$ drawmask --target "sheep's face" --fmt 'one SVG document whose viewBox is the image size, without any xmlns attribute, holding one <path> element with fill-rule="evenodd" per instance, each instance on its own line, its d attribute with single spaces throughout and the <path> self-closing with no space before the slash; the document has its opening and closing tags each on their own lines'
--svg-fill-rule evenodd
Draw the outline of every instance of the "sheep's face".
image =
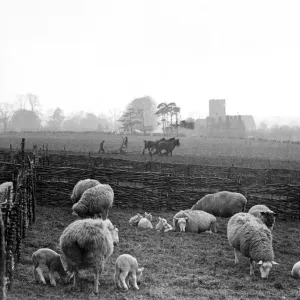
<svg viewBox="0 0 300 300">
<path fill-rule="evenodd" d="M 112 234 L 113 244 L 115 246 L 117 246 L 119 242 L 119 238 L 118 233 L 119 232 L 118 227 L 117 229 L 114 225 L 113 228 L 110 228 L 111 236 Z"/>
<path fill-rule="evenodd" d="M 269 274 L 270 271 L 273 265 L 273 264 L 277 264 L 276 262 L 272 261 L 273 262 L 269 261 L 266 262 L 260 261 L 258 264 L 261 275 L 261 278 L 266 279 L 264 278 L 268 278 Z"/>
<path fill-rule="evenodd" d="M 131 218 L 129 222 L 131 226 L 132 225 L 137 225 L 138 223 L 143 217 L 138 213 L 138 214 Z"/>
<path fill-rule="evenodd" d="M 144 269 L 144 267 L 140 268 L 139 268 L 136 273 L 137 277 L 137 284 L 140 285 L 141 284 L 142 276 Z"/>
<path fill-rule="evenodd" d="M 156 230 L 163 230 L 164 227 L 167 223 L 166 219 L 162 218 L 159 217 L 159 221 L 157 225 L 156 226 Z"/>
<path fill-rule="evenodd" d="M 150 212 L 149 214 L 145 212 L 145 218 L 149 220 L 151 223 L 152 220 L 152 216 Z"/>
<path fill-rule="evenodd" d="M 178 224 L 180 231 L 181 232 L 185 232 L 186 226 L 186 219 L 184 218 L 178 218 Z"/>
<path fill-rule="evenodd" d="M 261 218 L 264 223 L 269 228 L 273 228 L 273 226 L 275 222 L 275 218 L 276 214 L 272 212 L 261 212 Z"/>
</svg>

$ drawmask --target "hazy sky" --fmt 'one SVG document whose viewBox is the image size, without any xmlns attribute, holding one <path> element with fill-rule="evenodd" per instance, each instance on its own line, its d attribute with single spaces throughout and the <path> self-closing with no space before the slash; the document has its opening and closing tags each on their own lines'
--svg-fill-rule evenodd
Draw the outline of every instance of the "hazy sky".
<svg viewBox="0 0 300 300">
<path fill-rule="evenodd" d="M 159 102 L 174 102 L 181 107 L 183 116 L 207 116 L 209 99 L 226 99 L 227 114 L 251 114 L 261 116 L 271 116 L 275 115 L 292 116 L 299 115 L 300 97 L 300 20 L 299 15 L 300 1 L 254 0 L 250 1 L 208 0 L 133 1 L 127 0 L 114 1 L 62 0 L 0 0 L 0 102 L 14 102 L 17 94 L 30 92 L 38 95 L 44 110 L 59 106 L 67 113 L 79 110 L 101 113 L 113 108 L 123 109 L 126 104 L 134 98 L 149 95 Z"/>
</svg>

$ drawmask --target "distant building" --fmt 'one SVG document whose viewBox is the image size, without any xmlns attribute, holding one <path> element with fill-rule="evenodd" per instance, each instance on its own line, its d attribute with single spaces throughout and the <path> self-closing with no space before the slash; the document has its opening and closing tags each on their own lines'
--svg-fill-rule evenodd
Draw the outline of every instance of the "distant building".
<svg viewBox="0 0 300 300">
<path fill-rule="evenodd" d="M 219 117 L 224 118 L 226 117 L 226 110 L 225 103 L 225 99 L 212 99 L 210 100 L 209 101 L 209 117 L 212 118 L 218 119 Z"/>
</svg>

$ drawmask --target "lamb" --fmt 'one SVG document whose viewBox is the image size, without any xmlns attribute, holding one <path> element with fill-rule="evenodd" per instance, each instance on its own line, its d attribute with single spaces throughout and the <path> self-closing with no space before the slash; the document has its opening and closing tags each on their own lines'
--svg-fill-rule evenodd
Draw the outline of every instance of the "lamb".
<svg viewBox="0 0 300 300">
<path fill-rule="evenodd" d="M 292 267 L 291 275 L 296 278 L 300 278 L 300 261 L 298 261 L 298 262 L 294 264 L 293 269 Z"/>
<path fill-rule="evenodd" d="M 136 290 L 140 290 L 139 289 L 138 285 L 140 284 L 144 267 L 140 268 L 138 268 L 138 263 L 136 259 L 132 256 L 128 254 L 121 254 L 117 259 L 115 265 L 115 272 L 114 276 L 116 287 L 122 289 L 122 285 L 127 291 L 130 286 L 130 278 L 133 285 L 133 286 Z"/>
<path fill-rule="evenodd" d="M 223 191 L 212 194 L 208 194 L 201 198 L 191 209 L 194 210 L 202 210 L 207 212 L 217 217 L 227 218 L 232 216 L 237 213 L 245 211 L 246 203 L 247 205 L 247 200 L 245 196 L 239 193 L 226 191 Z"/>
<path fill-rule="evenodd" d="M 173 227 L 175 231 L 188 232 L 195 233 L 199 233 L 207 231 L 211 233 L 211 232 L 215 232 L 217 231 L 216 226 L 216 218 L 212 215 L 206 212 L 198 210 L 193 210 L 187 209 L 189 210 L 182 210 L 177 213 L 173 218 Z"/>
<path fill-rule="evenodd" d="M 169 224 L 168 224 L 166 219 L 159 217 L 159 220 L 155 228 L 158 231 L 167 232 L 173 230 L 173 227 Z"/>
<path fill-rule="evenodd" d="M 77 203 L 80 199 L 83 193 L 88 189 L 100 184 L 100 182 L 94 179 L 85 179 L 77 182 L 73 189 L 71 196 L 71 200 L 73 204 Z"/>
<path fill-rule="evenodd" d="M 73 289 L 77 287 L 78 276 L 79 270 L 83 269 L 94 268 L 94 293 L 99 293 L 99 277 L 103 270 L 106 261 L 112 254 L 115 246 L 119 243 L 118 230 L 111 222 L 109 219 L 104 220 L 98 219 L 82 219 L 75 221 L 65 228 L 60 238 L 60 248 L 63 254 L 63 258 L 65 259 L 68 271 L 74 274 Z"/>
<path fill-rule="evenodd" d="M 151 213 L 149 213 L 149 214 L 145 212 L 145 217 L 141 218 L 139 222 L 138 223 L 138 227 L 146 229 L 152 229 L 153 227 L 152 223 L 151 225 L 152 217 Z"/>
<path fill-rule="evenodd" d="M 8 199 L 5 199 L 5 198 L 8 188 L 10 188 L 10 201 L 12 201 L 13 197 L 13 182 L 5 182 L 0 185 L 0 203 L 2 203 L 6 201 Z"/>
<path fill-rule="evenodd" d="M 77 215 L 81 218 L 92 218 L 100 215 L 104 221 L 108 216 L 108 210 L 112 207 L 114 198 L 114 193 L 112 188 L 107 184 L 99 184 L 95 186 L 86 190 L 82 195 L 79 201 L 72 206 L 73 214 Z"/>
<path fill-rule="evenodd" d="M 130 218 L 129 223 L 129 224 L 133 226 L 137 226 L 139 222 L 143 217 L 144 216 L 140 215 L 140 213 L 136 213 L 138 214 Z"/>
<path fill-rule="evenodd" d="M 276 214 L 265 205 L 254 205 L 256 206 L 252 206 L 248 212 L 256 217 L 261 219 L 264 224 L 272 231 L 274 226 Z"/>
<path fill-rule="evenodd" d="M 69 275 L 68 274 L 65 270 L 62 263 L 60 255 L 54 251 L 48 248 L 41 248 L 39 249 L 33 253 L 31 258 L 33 263 L 33 271 L 36 282 L 42 282 L 45 286 L 46 282 L 45 279 L 43 275 L 43 271 L 42 266 L 47 266 L 49 270 L 49 273 L 50 283 L 52 286 L 56 286 L 56 282 L 54 276 L 55 271 L 59 274 L 60 278 L 64 280 L 65 283 L 67 283 L 69 279 Z"/>
<path fill-rule="evenodd" d="M 278 265 L 274 260 L 274 254 L 272 244 L 272 233 L 262 221 L 251 214 L 247 213 L 236 213 L 229 221 L 227 227 L 227 236 L 230 244 L 234 249 L 235 261 L 236 265 L 239 261 L 237 255 L 237 251 L 241 252 L 246 257 L 250 257 L 250 275 L 254 275 L 255 263 L 259 264 L 260 273 L 262 278 L 268 278 L 269 273 L 273 265 Z"/>
</svg>

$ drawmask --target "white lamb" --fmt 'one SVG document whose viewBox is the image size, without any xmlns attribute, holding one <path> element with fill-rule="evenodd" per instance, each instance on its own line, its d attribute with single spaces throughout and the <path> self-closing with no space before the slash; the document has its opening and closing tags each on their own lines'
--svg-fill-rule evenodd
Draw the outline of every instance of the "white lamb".
<svg viewBox="0 0 300 300">
<path fill-rule="evenodd" d="M 298 261 L 298 262 L 294 264 L 293 269 L 292 267 L 291 275 L 296 278 L 300 278 L 300 261 Z"/>
<path fill-rule="evenodd" d="M 152 216 L 150 212 L 149 214 L 145 212 L 145 217 L 142 218 L 138 223 L 138 227 L 146 229 L 152 229 L 153 227 L 152 222 L 151 224 L 152 218 Z"/>
<path fill-rule="evenodd" d="M 43 271 L 42 267 L 47 266 L 49 270 L 49 273 L 50 283 L 52 286 L 56 286 L 56 282 L 54 277 L 54 273 L 57 272 L 62 280 L 66 283 L 68 282 L 69 278 L 68 274 L 65 270 L 62 263 L 60 255 L 54 251 L 48 248 L 41 248 L 33 253 L 31 258 L 33 263 L 33 271 L 36 282 L 42 282 L 45 286 L 46 282 L 45 279 L 43 275 Z"/>
<path fill-rule="evenodd" d="M 158 222 L 155 228 L 158 231 L 167 232 L 173 230 L 173 227 L 169 224 L 168 223 L 166 219 L 159 217 Z"/>
<path fill-rule="evenodd" d="M 198 233 L 209 231 L 207 232 L 211 233 L 217 231 L 216 226 L 216 217 L 206 212 L 198 210 L 193 210 L 187 209 L 189 210 L 182 210 L 176 214 L 173 218 L 173 227 L 175 231 Z"/>
<path fill-rule="evenodd" d="M 130 218 L 129 223 L 129 224 L 133 226 L 137 226 L 139 222 L 143 217 L 144 216 L 140 215 L 140 213 L 136 213 L 138 214 Z"/>
<path fill-rule="evenodd" d="M 93 179 L 85 179 L 77 182 L 73 189 L 71 196 L 71 200 L 73 204 L 77 203 L 80 199 L 83 193 L 88 189 L 100 184 L 101 183 L 97 180 Z"/>
<path fill-rule="evenodd" d="M 137 259 L 132 256 L 128 254 L 121 254 L 117 259 L 115 265 L 115 272 L 114 276 L 116 287 L 122 289 L 122 286 L 127 291 L 130 286 L 130 280 L 136 290 L 140 290 L 139 289 L 138 285 L 140 284 L 144 267 L 140 268 L 139 269 Z"/>
<path fill-rule="evenodd" d="M 264 224 L 272 231 L 274 226 L 276 214 L 265 205 L 253 205 L 248 212 L 256 217 L 261 219 Z"/>
<path fill-rule="evenodd" d="M 112 255 L 114 248 L 119 242 L 118 229 L 113 225 L 109 219 L 104 220 L 98 219 L 83 219 L 81 220 L 77 220 L 70 224 L 63 232 L 60 238 L 60 248 L 65 259 L 68 271 L 74 274 L 74 281 L 73 288 L 76 288 L 78 279 L 78 274 L 80 269 L 84 269 L 93 268 L 94 272 L 94 292 L 99 293 L 99 277 L 103 270 L 106 260 Z"/>
<path fill-rule="evenodd" d="M 0 185 L 0 203 L 2 203 L 6 201 L 5 196 L 7 192 L 8 188 L 10 188 L 10 199 L 12 202 L 13 196 L 13 182 L 5 182 L 1 184 Z"/>
<path fill-rule="evenodd" d="M 97 217 L 100 215 L 104 221 L 108 216 L 108 210 L 112 207 L 114 199 L 114 193 L 112 188 L 107 184 L 100 184 L 88 189 L 83 193 L 79 201 L 73 205 L 72 210 L 73 210 L 73 214 L 77 215 L 81 218 L 92 218 Z"/>
<path fill-rule="evenodd" d="M 262 221 L 251 214 L 247 213 L 236 213 L 229 221 L 227 227 L 227 234 L 229 243 L 234 249 L 235 263 L 239 262 L 237 254 L 237 251 L 241 252 L 245 257 L 250 257 L 250 275 L 254 275 L 255 263 L 259 265 L 260 272 L 262 278 L 267 278 L 272 267 L 272 266 L 277 264 L 274 260 L 274 254 L 272 244 L 272 233 Z"/>
</svg>

